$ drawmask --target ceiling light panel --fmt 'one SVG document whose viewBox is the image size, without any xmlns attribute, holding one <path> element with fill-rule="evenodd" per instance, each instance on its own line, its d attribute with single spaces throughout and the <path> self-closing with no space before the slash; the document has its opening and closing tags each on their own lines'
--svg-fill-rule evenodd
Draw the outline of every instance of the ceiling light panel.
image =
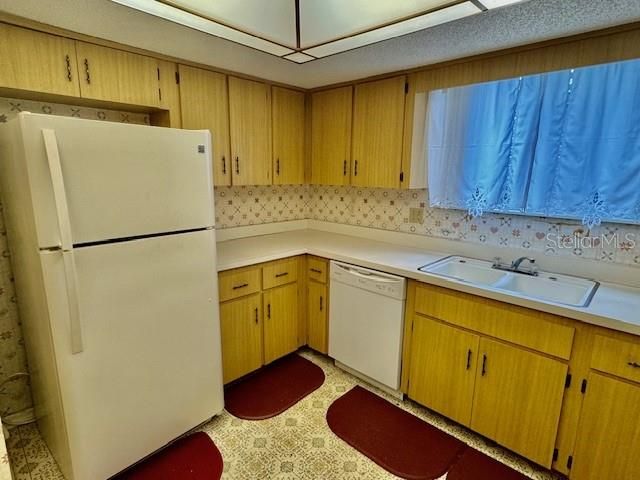
<svg viewBox="0 0 640 480">
<path fill-rule="evenodd" d="M 268 0 L 268 3 L 262 0 L 162 0 L 162 3 L 166 3 L 209 19 L 251 34 L 292 48 L 296 48 L 295 2 L 291 0 Z"/>
<path fill-rule="evenodd" d="M 239 31 L 169 5 L 153 0 L 110 0 L 114 2 L 194 29 L 244 45 L 278 56 L 283 56 L 293 52 L 293 49 L 281 46 L 277 44 Z"/>
<path fill-rule="evenodd" d="M 296 53 L 291 54 L 284 57 L 283 58 L 290 60 L 296 63 L 305 63 L 310 61 L 315 60 L 315 57 L 310 56 L 300 52 L 296 52 Z"/>
<path fill-rule="evenodd" d="M 517 3 L 520 3 L 525 0 L 480 0 L 480 1 L 483 5 L 489 9 L 491 9 L 505 6 Z"/>
<path fill-rule="evenodd" d="M 301 48 L 310 47 L 356 34 L 412 16 L 419 15 L 451 3 L 451 0 L 404 0 L 400 1 L 378 0 L 300 0 Z"/>
<path fill-rule="evenodd" d="M 481 10 L 471 2 L 465 2 L 391 25 L 350 37 L 305 50 L 305 52 L 316 57 L 323 57 L 403 35 L 469 16 L 481 12 Z"/>
</svg>

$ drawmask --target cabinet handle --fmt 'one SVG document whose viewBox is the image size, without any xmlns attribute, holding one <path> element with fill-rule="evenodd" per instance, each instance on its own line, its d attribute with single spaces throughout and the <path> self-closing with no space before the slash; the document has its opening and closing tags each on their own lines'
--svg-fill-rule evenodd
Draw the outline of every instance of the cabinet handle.
<svg viewBox="0 0 640 480">
<path fill-rule="evenodd" d="M 354 172 L 354 176 L 357 176 L 358 174 L 358 160 L 355 160 Z"/>
<path fill-rule="evenodd" d="M 467 353 L 466 370 L 469 370 L 471 366 L 471 363 L 472 351 L 470 348 Z"/>
<path fill-rule="evenodd" d="M 258 309 L 256 306 L 255 311 L 255 323 L 258 324 L 259 320 L 258 313 Z"/>
<path fill-rule="evenodd" d="M 279 157 L 276 161 L 276 175 L 280 176 L 280 162 Z"/>
<path fill-rule="evenodd" d="M 481 376 L 485 376 L 486 372 L 486 368 L 487 356 L 488 355 L 484 354 L 483 357 L 482 369 Z"/>
<path fill-rule="evenodd" d="M 270 319 L 271 317 L 271 307 L 270 302 L 267 306 L 267 318 Z"/>
<path fill-rule="evenodd" d="M 72 73 L 70 56 L 68 55 L 65 56 L 66 65 L 67 77 L 68 81 L 72 82 Z"/>
<path fill-rule="evenodd" d="M 244 284 L 237 285 L 232 287 L 233 289 L 234 290 L 235 290 L 247 287 L 248 285 L 248 283 L 244 283 Z"/>
<path fill-rule="evenodd" d="M 632 367 L 633 368 L 640 368 L 640 364 L 634 361 L 635 362 L 628 362 L 628 365 Z"/>
<path fill-rule="evenodd" d="M 90 69 L 89 62 L 89 61 L 86 57 L 84 60 L 85 71 L 86 79 L 86 83 L 89 84 L 91 83 Z"/>
<path fill-rule="evenodd" d="M 347 174 L 347 161 L 345 158 L 343 165 L 343 176 L 346 176 Z"/>
<path fill-rule="evenodd" d="M 227 174 L 226 167 L 226 160 L 225 156 L 222 156 L 222 171 L 223 175 L 225 175 Z"/>
<path fill-rule="evenodd" d="M 321 297 L 319 298 L 320 302 L 318 303 L 320 303 L 319 308 L 320 306 L 320 311 L 323 311 L 323 296 L 319 296 Z"/>
<path fill-rule="evenodd" d="M 274 276 L 277 278 L 279 278 L 285 276 L 289 274 L 289 272 L 281 272 L 283 273 L 279 273 Z"/>
<path fill-rule="evenodd" d="M 239 158 L 237 155 L 235 159 L 236 165 L 236 174 L 240 175 L 239 162 Z"/>
<path fill-rule="evenodd" d="M 321 270 L 313 268 L 311 268 L 310 271 L 314 273 L 321 274 L 322 272 Z"/>
</svg>

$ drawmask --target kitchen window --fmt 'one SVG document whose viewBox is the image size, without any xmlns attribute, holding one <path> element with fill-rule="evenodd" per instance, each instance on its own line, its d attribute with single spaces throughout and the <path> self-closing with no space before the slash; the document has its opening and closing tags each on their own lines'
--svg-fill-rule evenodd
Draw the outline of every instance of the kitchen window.
<svg viewBox="0 0 640 480">
<path fill-rule="evenodd" d="M 433 91 L 429 95 L 427 118 L 427 142 L 429 202 L 432 207 L 464 209 L 472 216 L 493 212 L 577 219 L 590 227 L 605 222 L 640 223 L 640 61 L 634 60 Z"/>
</svg>

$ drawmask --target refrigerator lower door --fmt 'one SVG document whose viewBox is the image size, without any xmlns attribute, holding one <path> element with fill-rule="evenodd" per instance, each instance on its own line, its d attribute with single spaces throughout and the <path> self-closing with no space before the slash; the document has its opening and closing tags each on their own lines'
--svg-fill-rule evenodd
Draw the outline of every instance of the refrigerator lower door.
<svg viewBox="0 0 640 480">
<path fill-rule="evenodd" d="M 72 472 L 65 472 L 69 480 L 104 480 L 153 452 L 175 438 L 222 411 L 223 395 L 215 254 L 215 234 L 213 229 L 82 248 L 74 250 L 83 348 L 82 353 L 72 354 L 72 342 L 62 253 L 54 251 L 41 253 L 50 318 L 71 460 Z"/>
</svg>

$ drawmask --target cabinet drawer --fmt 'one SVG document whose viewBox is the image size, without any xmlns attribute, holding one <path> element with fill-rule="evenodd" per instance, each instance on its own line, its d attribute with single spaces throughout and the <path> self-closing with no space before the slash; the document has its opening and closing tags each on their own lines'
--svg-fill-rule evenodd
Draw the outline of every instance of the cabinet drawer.
<svg viewBox="0 0 640 480">
<path fill-rule="evenodd" d="M 416 290 L 415 309 L 417 313 L 429 316 L 480 333 L 566 360 L 570 357 L 575 329 L 571 326 L 560 323 L 561 318 L 545 313 L 444 288 L 421 284 Z"/>
<path fill-rule="evenodd" d="M 298 277 L 298 262 L 297 258 L 291 258 L 289 259 L 281 260 L 267 264 L 263 268 L 263 288 L 268 289 L 296 281 Z"/>
<path fill-rule="evenodd" d="M 597 335 L 594 342 L 591 364 L 591 368 L 629 380 L 640 383 L 640 343 L 635 343 L 628 341 Z"/>
<path fill-rule="evenodd" d="M 308 269 L 307 267 L 308 279 L 323 283 L 327 283 L 327 266 L 328 262 L 323 259 L 315 257 L 309 257 L 308 260 Z"/>
<path fill-rule="evenodd" d="M 219 275 L 219 300 L 222 302 L 247 295 L 261 291 L 261 269 L 258 267 L 249 267 L 221 272 Z"/>
</svg>

